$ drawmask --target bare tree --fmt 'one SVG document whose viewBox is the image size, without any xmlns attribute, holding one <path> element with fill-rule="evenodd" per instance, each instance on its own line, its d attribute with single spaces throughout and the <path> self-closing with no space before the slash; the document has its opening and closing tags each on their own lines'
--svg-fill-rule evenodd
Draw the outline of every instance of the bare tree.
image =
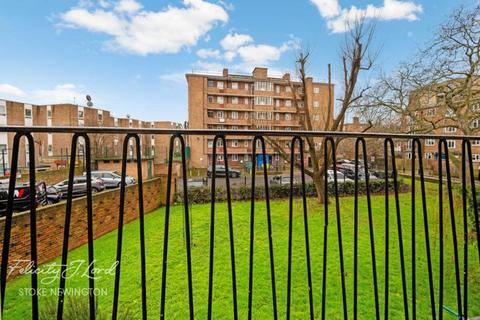
<svg viewBox="0 0 480 320">
<path fill-rule="evenodd" d="M 480 60 L 480 5 L 472 8 L 460 7 L 442 24 L 431 42 L 413 58 L 411 62 L 402 64 L 395 72 L 388 76 L 382 75 L 379 81 L 367 95 L 370 99 L 366 105 L 387 109 L 401 117 L 405 123 L 403 131 L 410 133 L 428 133 L 443 128 L 452 127 L 464 134 L 472 134 L 480 131 L 480 80 L 479 76 Z"/>
<path fill-rule="evenodd" d="M 334 115 L 333 90 L 331 84 L 331 68 L 328 64 L 328 98 L 327 115 L 320 120 L 314 116 L 316 111 L 310 108 L 311 102 L 307 93 L 308 85 L 307 67 L 311 52 L 307 50 L 299 53 L 296 60 L 296 70 L 300 83 L 295 83 L 290 80 L 289 85 L 294 96 L 293 102 L 299 116 L 299 122 L 302 130 L 307 131 L 321 130 L 326 131 L 342 131 L 346 115 L 361 99 L 369 87 L 358 87 L 360 73 L 370 70 L 373 66 L 376 54 L 372 54 L 371 48 L 374 32 L 374 26 L 365 24 L 363 19 L 359 19 L 350 32 L 346 34 L 344 43 L 340 52 L 340 56 L 343 73 L 343 91 L 341 96 L 338 100 L 339 104 L 338 114 Z M 329 144 L 327 151 L 327 163 L 325 159 L 323 149 L 316 147 L 325 143 L 325 139 L 306 137 L 306 148 L 311 161 L 311 168 L 305 170 L 306 174 L 311 177 L 315 185 L 319 202 L 324 202 L 324 186 L 323 179 L 332 156 L 332 151 Z M 269 138 L 268 141 L 279 154 L 288 162 L 290 161 L 289 151 L 275 139 Z M 298 96 L 295 92 L 301 92 Z M 296 166 L 301 165 L 296 162 Z"/>
</svg>

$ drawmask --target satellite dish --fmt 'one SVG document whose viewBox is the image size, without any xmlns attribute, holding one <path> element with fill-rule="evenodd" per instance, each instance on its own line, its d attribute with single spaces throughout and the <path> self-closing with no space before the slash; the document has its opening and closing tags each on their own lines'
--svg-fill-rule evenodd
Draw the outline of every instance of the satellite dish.
<svg viewBox="0 0 480 320">
<path fill-rule="evenodd" d="M 92 100 L 90 95 L 86 95 L 87 105 L 88 107 L 92 107 L 93 105 L 94 104 L 90 101 Z"/>
</svg>

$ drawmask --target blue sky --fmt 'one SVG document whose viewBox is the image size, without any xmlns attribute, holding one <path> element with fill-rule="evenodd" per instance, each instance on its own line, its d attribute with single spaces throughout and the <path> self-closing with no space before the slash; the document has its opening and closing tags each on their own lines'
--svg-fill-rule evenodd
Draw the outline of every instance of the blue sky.
<svg viewBox="0 0 480 320">
<path fill-rule="evenodd" d="M 74 102 L 84 104 L 85 94 L 91 94 L 95 106 L 110 110 L 117 116 L 131 115 L 144 120 L 166 120 L 183 121 L 187 119 L 187 89 L 184 73 L 194 71 L 217 72 L 224 66 L 241 73 L 249 73 L 254 65 L 268 66 L 274 74 L 292 70 L 295 54 L 299 48 L 309 47 L 312 51 L 309 73 L 319 80 L 326 80 L 326 64 L 332 63 L 334 81 L 341 77 L 338 58 L 339 46 L 344 38 L 345 22 L 360 14 L 376 21 L 375 46 L 381 49 L 377 62 L 377 69 L 370 77 L 381 69 L 387 72 L 406 59 L 431 38 L 433 30 L 459 4 L 472 5 L 477 0 L 289 0 L 240 0 L 173 0 L 169 1 L 139 0 L 26 0 L 18 1 L 6 0 L 0 2 L 0 98 L 35 103 Z"/>
</svg>

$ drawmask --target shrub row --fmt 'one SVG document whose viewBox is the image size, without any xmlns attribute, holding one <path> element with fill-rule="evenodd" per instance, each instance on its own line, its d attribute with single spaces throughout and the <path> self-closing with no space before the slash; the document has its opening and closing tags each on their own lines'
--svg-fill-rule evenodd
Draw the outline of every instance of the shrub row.
<svg viewBox="0 0 480 320">
<path fill-rule="evenodd" d="M 188 189 L 188 199 L 190 204 L 196 204 L 209 203 L 211 199 L 211 191 L 209 187 L 193 187 Z M 290 185 L 283 185 L 273 184 L 269 186 L 269 193 L 270 199 L 281 199 L 290 197 Z M 231 193 L 232 200 L 249 200 L 251 196 L 251 187 L 247 186 L 232 186 Z M 354 186 L 354 182 L 346 182 L 344 183 L 338 183 L 338 194 L 341 196 L 349 196 L 354 195 L 355 191 Z M 371 194 L 382 194 L 385 190 L 385 180 L 372 180 L 369 184 Z M 227 200 L 227 195 L 226 188 L 216 188 L 216 201 L 221 202 Z M 306 183 L 305 190 L 307 197 L 317 197 L 316 189 L 314 183 Z M 255 191 L 255 199 L 265 199 L 265 186 L 256 186 Z M 293 188 L 293 195 L 296 197 L 302 196 L 302 190 L 301 185 L 295 184 Z M 358 185 L 359 190 L 359 194 L 365 194 L 367 189 L 365 184 L 362 180 Z M 408 187 L 400 178 L 398 184 L 400 192 L 404 192 Z M 328 194 L 332 196 L 335 194 L 333 182 L 328 184 Z M 177 202 L 183 202 L 183 192 L 177 192 Z M 392 193 L 394 191 L 392 180 L 389 184 L 389 189 Z"/>
</svg>

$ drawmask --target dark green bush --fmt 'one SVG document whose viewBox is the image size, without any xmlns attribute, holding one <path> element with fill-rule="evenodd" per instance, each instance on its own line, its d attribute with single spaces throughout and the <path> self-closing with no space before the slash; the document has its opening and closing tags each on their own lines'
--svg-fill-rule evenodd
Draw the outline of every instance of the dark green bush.
<svg viewBox="0 0 480 320">
<path fill-rule="evenodd" d="M 188 199 L 190 204 L 210 203 L 211 199 L 211 191 L 209 187 L 188 188 Z M 271 184 L 269 187 L 269 193 L 270 199 L 281 199 L 290 197 L 290 185 Z M 231 194 L 232 200 L 249 200 L 251 196 L 251 188 L 248 186 L 235 186 L 231 188 Z M 338 194 L 341 196 L 349 196 L 354 195 L 355 191 L 354 182 L 347 182 L 343 183 L 338 183 Z M 385 180 L 373 180 L 369 182 L 371 194 L 382 194 L 385 190 Z M 307 183 L 305 186 L 305 192 L 307 197 L 317 197 L 316 187 L 313 183 Z M 227 201 L 227 193 L 225 188 L 216 188 L 216 202 Z M 256 186 L 255 191 L 255 199 L 265 199 L 265 186 Z M 296 183 L 293 187 L 293 195 L 296 197 L 302 196 L 302 186 Z M 366 186 L 364 181 L 360 181 L 358 185 L 359 194 L 366 194 Z M 400 192 L 404 192 L 409 187 L 400 179 L 398 182 Z M 328 187 L 328 194 L 332 196 L 335 195 L 334 184 L 329 182 Z M 177 192 L 177 202 L 183 202 L 183 192 Z M 389 185 L 389 191 L 394 192 L 393 184 L 391 181 Z"/>
</svg>

